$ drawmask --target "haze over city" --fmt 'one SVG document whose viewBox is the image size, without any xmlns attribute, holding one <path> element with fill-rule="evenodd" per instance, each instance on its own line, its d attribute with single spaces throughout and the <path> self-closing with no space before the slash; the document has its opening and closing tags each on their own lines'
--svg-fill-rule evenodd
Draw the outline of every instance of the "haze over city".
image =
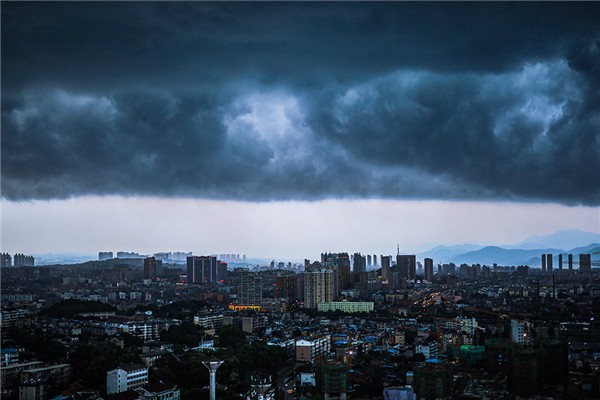
<svg viewBox="0 0 600 400">
<path fill-rule="evenodd" d="M 504 245 L 519 242 L 534 234 L 551 234 L 562 228 L 600 232 L 599 46 L 597 4 L 499 4 L 229 3 L 5 3 L 2 12 L 2 251 L 38 253 L 67 251 L 93 253 L 110 248 L 146 252 L 180 249 L 200 254 L 233 251 L 264 257 L 303 259 L 327 250 L 392 254 L 398 243 L 405 252 L 416 252 L 440 244 Z"/>
</svg>

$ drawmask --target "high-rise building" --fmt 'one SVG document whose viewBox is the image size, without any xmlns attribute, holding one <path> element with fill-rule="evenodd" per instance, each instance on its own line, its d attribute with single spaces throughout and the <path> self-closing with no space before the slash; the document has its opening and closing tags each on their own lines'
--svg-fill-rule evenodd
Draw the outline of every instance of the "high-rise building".
<svg viewBox="0 0 600 400">
<path fill-rule="evenodd" d="M 246 270 L 239 271 L 238 292 L 238 305 L 254 305 L 258 306 L 262 305 L 262 277 L 257 273 Z"/>
<path fill-rule="evenodd" d="M 570 274 L 573 270 L 573 254 L 568 254 L 568 266 L 569 272 Z"/>
<path fill-rule="evenodd" d="M 430 258 L 425 258 L 424 261 L 424 279 L 429 282 L 432 282 L 433 278 L 433 260 Z"/>
<path fill-rule="evenodd" d="M 514 320 L 514 318 L 511 322 L 511 339 L 513 344 L 520 346 L 528 346 L 532 344 L 532 333 L 531 324 L 526 321 Z"/>
<path fill-rule="evenodd" d="M 321 266 L 332 269 L 334 273 L 334 297 L 338 295 L 340 291 L 349 288 L 351 280 L 350 269 L 350 258 L 347 253 L 321 253 Z"/>
<path fill-rule="evenodd" d="M 32 267 L 36 264 L 35 263 L 34 257 L 29 255 L 25 255 L 21 253 L 16 253 L 13 260 L 14 267 Z"/>
<path fill-rule="evenodd" d="M 372 264 L 372 257 L 370 254 L 366 256 L 367 258 L 367 266 L 369 266 L 369 268 Z"/>
<path fill-rule="evenodd" d="M 547 271 L 548 273 L 552 273 L 553 271 L 553 255 L 551 254 L 547 254 L 546 257 Z"/>
<path fill-rule="evenodd" d="M 223 278 L 219 276 L 219 266 L 220 262 L 218 261 L 216 256 L 191 256 L 187 258 L 187 283 L 202 283 L 217 282 Z"/>
<path fill-rule="evenodd" d="M 296 276 L 293 272 L 289 271 L 282 271 L 277 273 L 275 285 L 276 285 L 274 298 L 285 298 L 291 305 L 295 300 L 299 300 L 302 298 L 296 298 L 296 285 L 297 281 Z"/>
<path fill-rule="evenodd" d="M 397 255 L 397 260 L 396 264 L 400 274 L 400 277 L 412 280 L 416 278 L 416 255 Z"/>
<path fill-rule="evenodd" d="M 391 258 L 390 256 L 386 256 L 380 255 L 382 270 L 382 279 L 384 282 L 387 281 L 388 285 L 391 278 L 391 264 L 390 260 Z"/>
<path fill-rule="evenodd" d="M 541 264 L 542 272 L 545 273 L 547 268 L 546 265 L 546 254 L 542 254 L 541 257 Z"/>
<path fill-rule="evenodd" d="M 1 263 L 0 267 L 3 268 L 11 267 L 12 265 L 12 258 L 9 253 L 2 253 L 1 256 Z"/>
<path fill-rule="evenodd" d="M 310 267 L 304 274 L 304 306 L 307 308 L 317 308 L 317 305 L 322 302 L 329 302 L 333 301 L 334 293 L 334 277 L 333 270 L 328 268 L 323 267 L 318 263 L 313 263 Z"/>
<path fill-rule="evenodd" d="M 378 265 L 379 265 L 377 261 L 377 256 L 375 253 L 373 256 L 373 264 L 377 266 Z"/>
<path fill-rule="evenodd" d="M 153 280 L 160 277 L 162 274 L 162 261 L 158 260 L 154 257 L 149 257 L 144 259 L 143 272 L 143 279 L 151 279 Z"/>
<path fill-rule="evenodd" d="M 558 269 L 559 273 L 562 273 L 563 269 L 563 255 L 562 253 L 558 255 Z"/>
<path fill-rule="evenodd" d="M 353 273 L 355 274 L 359 274 L 363 272 L 366 272 L 366 257 L 361 255 L 360 253 L 355 253 L 353 259 Z"/>
<path fill-rule="evenodd" d="M 579 257 L 580 272 L 591 272 L 591 254 L 580 254 Z"/>
<path fill-rule="evenodd" d="M 113 252 L 99 252 L 99 261 L 102 261 L 111 259 L 115 258 L 113 256 Z"/>
</svg>

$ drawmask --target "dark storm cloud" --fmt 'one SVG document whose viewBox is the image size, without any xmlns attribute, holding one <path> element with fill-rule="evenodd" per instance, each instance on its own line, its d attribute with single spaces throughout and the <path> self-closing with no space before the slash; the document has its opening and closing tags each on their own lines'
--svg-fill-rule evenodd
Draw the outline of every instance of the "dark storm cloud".
<svg viewBox="0 0 600 400">
<path fill-rule="evenodd" d="M 259 200 L 340 197 L 378 197 L 506 199 L 556 201 L 571 204 L 600 204 L 600 7 L 594 3 L 165 3 L 23 3 L 2 4 L 2 195 L 8 199 L 60 198 L 90 194 L 189 196 Z"/>
</svg>

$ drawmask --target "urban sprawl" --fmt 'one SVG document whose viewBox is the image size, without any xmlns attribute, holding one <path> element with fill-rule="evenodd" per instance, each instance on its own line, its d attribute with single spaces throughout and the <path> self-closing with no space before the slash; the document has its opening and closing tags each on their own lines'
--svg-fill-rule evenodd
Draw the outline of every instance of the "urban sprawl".
<svg viewBox="0 0 600 400">
<path fill-rule="evenodd" d="M 419 261 L 415 255 L 369 255 L 341 253 L 322 253 L 319 261 L 249 264 L 245 255 L 227 254 L 199 256 L 188 253 L 157 253 L 150 257 L 131 252 L 100 252 L 98 260 L 77 264 L 36 266 L 34 256 L 2 254 L 1 369 L 2 400 L 90 400 L 311 399 L 595 399 L 600 398 L 600 275 L 591 254 L 540 254 L 540 264 L 535 267 L 447 263 L 437 264 L 430 257 Z"/>
</svg>

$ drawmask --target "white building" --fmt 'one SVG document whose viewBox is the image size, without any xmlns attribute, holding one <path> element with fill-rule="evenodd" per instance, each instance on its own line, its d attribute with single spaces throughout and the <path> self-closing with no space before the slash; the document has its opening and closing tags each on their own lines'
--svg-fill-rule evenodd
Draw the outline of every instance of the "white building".
<svg viewBox="0 0 600 400">
<path fill-rule="evenodd" d="M 469 335 L 474 335 L 475 331 L 476 330 L 478 326 L 478 322 L 477 321 L 474 317 L 472 318 L 464 318 L 458 317 L 457 320 L 460 326 L 460 330 L 465 332 Z"/>
<path fill-rule="evenodd" d="M 138 400 L 180 400 L 180 390 L 177 386 L 164 384 L 162 383 L 156 383 L 148 384 L 138 388 L 135 390 L 139 395 Z"/>
<path fill-rule="evenodd" d="M 135 389 L 143 386 L 143 385 L 148 383 L 148 367 L 143 364 L 128 364 L 122 363 L 115 369 L 107 372 L 107 394 L 121 393 L 122 392 Z"/>
<path fill-rule="evenodd" d="M 330 351 L 330 336 L 325 336 L 323 337 L 317 338 L 310 340 L 300 340 L 296 341 L 296 361 L 307 361 L 313 363 L 317 356 L 327 356 Z"/>
<path fill-rule="evenodd" d="M 531 344 L 531 325 L 528 321 L 511 320 L 511 339 L 514 344 L 521 346 L 526 346 Z"/>
</svg>

